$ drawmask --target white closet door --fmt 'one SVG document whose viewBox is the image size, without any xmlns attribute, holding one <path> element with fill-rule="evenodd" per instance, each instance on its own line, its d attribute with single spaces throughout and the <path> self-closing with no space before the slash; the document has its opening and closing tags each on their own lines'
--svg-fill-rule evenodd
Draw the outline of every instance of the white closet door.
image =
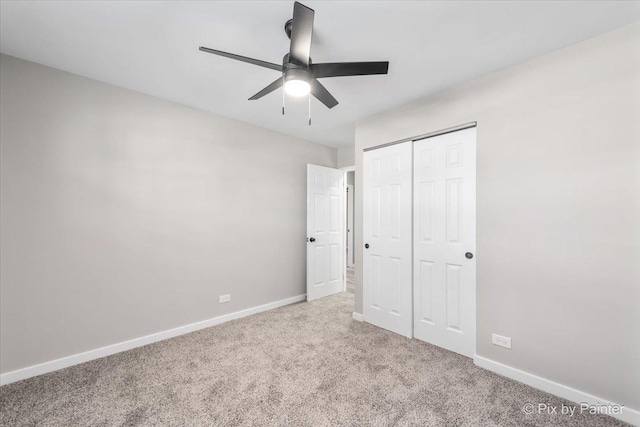
<svg viewBox="0 0 640 427">
<path fill-rule="evenodd" d="M 476 224 L 475 202 L 476 180 L 476 129 L 472 128 L 414 142 L 414 279 L 414 337 L 472 358 L 475 352 L 476 284 L 475 232 Z"/>
<path fill-rule="evenodd" d="M 307 178 L 307 300 L 313 300 L 344 291 L 344 243 L 345 239 L 344 224 L 344 171 L 316 165 L 308 164 Z"/>
<path fill-rule="evenodd" d="M 411 222 L 412 210 L 412 144 L 408 142 L 364 152 L 363 219 L 363 241 L 365 245 L 363 249 L 363 315 L 366 322 L 370 323 L 408 337 L 412 337 L 412 280 L 411 276 L 412 232 Z"/>
</svg>

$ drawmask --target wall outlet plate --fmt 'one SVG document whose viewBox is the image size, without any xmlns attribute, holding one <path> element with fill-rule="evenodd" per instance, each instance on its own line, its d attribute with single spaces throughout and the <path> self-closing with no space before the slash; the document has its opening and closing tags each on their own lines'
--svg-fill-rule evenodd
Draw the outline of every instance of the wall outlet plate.
<svg viewBox="0 0 640 427">
<path fill-rule="evenodd" d="M 503 347 L 509 349 L 511 349 L 511 338 L 495 334 L 492 334 L 492 343 L 495 345 Z"/>
<path fill-rule="evenodd" d="M 230 294 L 227 294 L 219 296 L 219 303 L 229 302 L 231 299 L 231 298 Z"/>
</svg>

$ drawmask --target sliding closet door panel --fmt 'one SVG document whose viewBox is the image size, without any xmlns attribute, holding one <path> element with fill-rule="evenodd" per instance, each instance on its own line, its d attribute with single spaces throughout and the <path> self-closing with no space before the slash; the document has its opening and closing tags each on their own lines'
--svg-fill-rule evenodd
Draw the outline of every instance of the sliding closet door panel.
<svg viewBox="0 0 640 427">
<path fill-rule="evenodd" d="M 414 337 L 470 357 L 475 354 L 475 284 L 476 266 L 475 249 L 476 129 L 472 128 L 414 142 Z"/>
<path fill-rule="evenodd" d="M 365 248 L 363 248 L 363 271 L 364 321 L 408 337 L 412 337 L 412 281 L 411 277 L 412 229 L 411 223 L 412 209 L 412 153 L 411 142 L 369 151 L 364 153 L 363 223 Z"/>
</svg>

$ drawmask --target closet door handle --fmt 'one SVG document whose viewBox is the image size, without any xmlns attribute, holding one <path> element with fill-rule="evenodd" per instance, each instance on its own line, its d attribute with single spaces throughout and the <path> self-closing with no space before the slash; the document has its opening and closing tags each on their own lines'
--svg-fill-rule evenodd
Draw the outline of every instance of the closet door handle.
<svg viewBox="0 0 640 427">
<path fill-rule="evenodd" d="M 470 252 L 466 252 L 465 257 L 468 259 L 472 259 L 474 255 L 472 255 L 474 254 Z"/>
<path fill-rule="evenodd" d="M 312 237 L 308 240 L 311 242 L 315 242 L 317 240 L 313 237 Z"/>
<path fill-rule="evenodd" d="M 371 246 L 367 243 L 365 245 L 366 250 L 367 249 Z"/>
</svg>

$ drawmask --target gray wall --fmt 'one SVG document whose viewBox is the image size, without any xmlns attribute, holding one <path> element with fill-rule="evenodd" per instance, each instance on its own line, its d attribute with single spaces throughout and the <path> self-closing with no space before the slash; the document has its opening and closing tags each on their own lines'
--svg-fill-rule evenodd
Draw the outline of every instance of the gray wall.
<svg viewBox="0 0 640 427">
<path fill-rule="evenodd" d="M 305 293 L 306 163 L 336 167 L 336 149 L 297 139 L 3 55 L 0 59 L 1 223 L 1 368 L 5 372 Z M 231 293 L 232 302 L 219 305 L 218 295 Z"/>
<path fill-rule="evenodd" d="M 362 149 L 477 120 L 477 351 L 479 355 L 640 410 L 640 24 L 633 25 L 453 88 L 430 98 L 365 119 L 356 125 L 356 188 L 362 188 Z M 513 339 L 512 351 L 491 345 L 491 333 L 506 335 Z M 357 269 L 356 311 L 362 313 L 362 274 Z M 362 265 L 362 228 L 356 228 L 356 265 Z M 356 191 L 356 215 L 362 221 L 362 191 Z"/>
<path fill-rule="evenodd" d="M 348 145 L 350 146 L 345 146 L 337 148 L 337 167 L 339 168 L 351 166 L 355 165 L 355 145 Z"/>
</svg>

